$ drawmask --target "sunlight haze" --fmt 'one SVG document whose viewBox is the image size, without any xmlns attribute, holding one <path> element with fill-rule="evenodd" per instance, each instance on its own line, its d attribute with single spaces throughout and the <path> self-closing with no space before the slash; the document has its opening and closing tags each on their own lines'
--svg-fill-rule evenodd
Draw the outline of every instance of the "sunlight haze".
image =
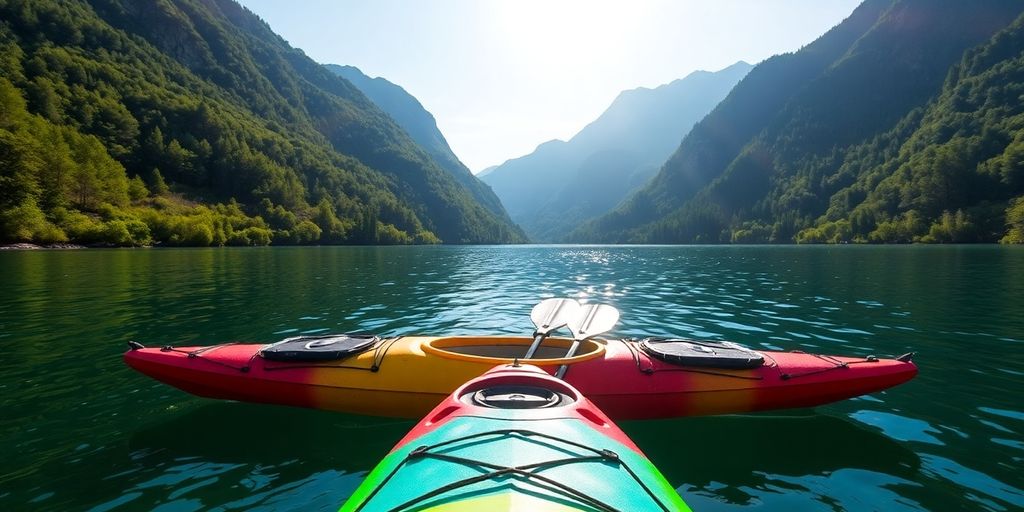
<svg viewBox="0 0 1024 512">
<path fill-rule="evenodd" d="M 429 110 L 457 156 L 474 172 L 530 152 L 540 143 L 553 139 L 568 139 L 600 114 L 622 90 L 662 85 L 696 70 L 718 70 L 742 59 L 753 64 L 775 54 L 797 50 L 845 18 L 859 2 L 851 0 L 805 1 L 724 1 L 706 2 L 656 1 L 494 1 L 448 0 L 424 3 L 404 0 L 355 1 L 308 1 L 295 4 L 273 0 L 245 0 L 240 2 L 266 21 L 272 29 L 318 62 L 357 66 L 368 76 L 380 76 L 405 88 Z"/>
</svg>

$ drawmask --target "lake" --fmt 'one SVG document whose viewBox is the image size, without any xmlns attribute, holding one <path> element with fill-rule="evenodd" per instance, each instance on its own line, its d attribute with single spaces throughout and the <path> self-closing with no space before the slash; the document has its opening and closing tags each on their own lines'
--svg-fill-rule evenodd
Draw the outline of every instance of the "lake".
<svg viewBox="0 0 1024 512">
<path fill-rule="evenodd" d="M 812 409 L 747 415 L 622 423 L 623 427 L 695 510 L 1021 510 L 1024 496 L 1024 247 L 969 246 L 811 247 L 486 246 L 482 247 L 341 247 L 44 251 L 0 251 L 0 510 L 335 510 L 413 422 L 270 406 L 221 402 L 194 397 L 130 371 L 119 359 L 129 339 L 149 345 L 215 343 L 236 340 L 270 342 L 301 333 L 365 331 L 383 334 L 531 334 L 529 311 L 541 298 L 564 296 L 615 305 L 623 314 L 614 336 L 673 335 L 735 341 L 757 348 L 878 356 L 916 351 L 921 374 L 909 383 L 878 394 Z"/>
</svg>

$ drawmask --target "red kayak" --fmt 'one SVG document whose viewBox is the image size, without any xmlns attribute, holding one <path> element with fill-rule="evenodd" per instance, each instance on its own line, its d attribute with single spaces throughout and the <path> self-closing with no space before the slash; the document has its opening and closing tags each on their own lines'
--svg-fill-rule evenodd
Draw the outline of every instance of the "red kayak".
<svg viewBox="0 0 1024 512">
<path fill-rule="evenodd" d="M 229 344 L 201 347 L 145 348 L 135 342 L 124 356 L 126 363 L 141 373 L 191 393 L 204 397 L 296 406 L 382 416 L 421 417 L 461 385 L 500 364 L 511 363 L 525 354 L 532 340 L 524 337 L 411 337 L 382 338 L 348 335 L 291 338 L 275 344 Z M 614 419 L 660 418 L 733 413 L 815 406 L 890 388 L 913 378 L 918 371 L 909 354 L 894 359 L 819 355 L 800 352 L 754 351 L 730 343 L 675 340 L 584 340 L 573 357 L 564 358 L 571 339 L 549 338 L 528 362 L 554 374 L 561 364 L 569 366 L 564 378 Z"/>
</svg>

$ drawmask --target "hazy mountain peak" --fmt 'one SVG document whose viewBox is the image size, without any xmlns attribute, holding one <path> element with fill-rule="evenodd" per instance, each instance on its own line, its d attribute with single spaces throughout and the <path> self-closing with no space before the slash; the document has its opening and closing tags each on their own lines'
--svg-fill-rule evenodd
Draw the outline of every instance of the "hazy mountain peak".
<svg viewBox="0 0 1024 512">
<path fill-rule="evenodd" d="M 900 229 L 919 237 L 942 212 L 923 198 L 919 203 L 932 205 L 909 212 L 912 187 L 894 186 L 843 221 L 819 232 L 813 230 L 816 220 L 826 212 L 847 212 L 862 201 L 895 166 L 882 163 L 905 150 L 900 142 L 919 120 L 920 109 L 939 93 L 953 66 L 971 46 L 982 43 L 1020 14 L 1024 4 L 1015 0 L 988 0 L 972 2 L 936 2 L 928 0 L 865 0 L 847 19 L 795 53 L 774 56 L 756 66 L 709 115 L 697 124 L 654 179 L 614 211 L 582 227 L 572 239 L 595 242 L 623 241 L 669 243 L 714 242 L 791 242 L 802 232 L 807 240 L 911 240 Z M 961 187 L 942 175 L 958 168 L 945 162 L 934 170 L 918 169 L 927 157 L 920 157 L 912 167 L 922 182 L 946 184 L 945 189 L 927 191 L 930 196 L 950 196 Z M 935 238 L 940 239 L 957 222 L 967 225 L 962 211 L 958 221 L 942 220 Z M 985 150 L 999 147 L 1000 139 L 1012 140 L 1010 133 L 996 136 L 995 128 L 985 133 L 992 140 Z M 946 149 L 958 158 L 973 158 L 971 151 Z M 898 227 L 893 215 L 907 216 Z M 939 134 L 960 133 L 951 128 Z"/>
<path fill-rule="evenodd" d="M 481 177 L 499 195 L 512 217 L 537 241 L 557 240 L 579 222 L 614 207 L 628 192 L 643 184 L 659 167 L 693 125 L 719 102 L 751 66 L 742 61 L 717 72 L 696 71 L 683 78 L 653 88 L 641 87 L 621 92 L 598 118 L 584 127 L 568 141 L 554 140 L 542 143 L 530 154 L 509 160 Z M 563 190 L 587 191 L 580 194 L 563 194 Z"/>
</svg>

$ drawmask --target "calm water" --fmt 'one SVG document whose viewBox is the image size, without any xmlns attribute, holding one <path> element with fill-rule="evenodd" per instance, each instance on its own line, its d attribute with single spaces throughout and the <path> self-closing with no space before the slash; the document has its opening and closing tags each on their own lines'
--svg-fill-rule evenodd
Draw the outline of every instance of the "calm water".
<svg viewBox="0 0 1024 512">
<path fill-rule="evenodd" d="M 1024 247 L 429 247 L 425 248 L 305 248 L 1 252 L 0 263 L 0 510 L 335 510 L 412 422 L 207 400 L 190 396 L 129 371 L 119 360 L 127 339 L 153 344 L 273 341 L 291 334 L 333 331 L 446 334 L 501 333 L 530 334 L 529 308 L 542 297 L 567 296 L 613 304 L 623 312 L 617 335 L 671 334 L 738 341 L 756 347 L 865 355 L 919 351 L 920 377 L 885 393 L 814 409 L 767 414 L 627 423 L 623 426 L 696 510 L 1021 510 L 1024 497 Z"/>
</svg>

